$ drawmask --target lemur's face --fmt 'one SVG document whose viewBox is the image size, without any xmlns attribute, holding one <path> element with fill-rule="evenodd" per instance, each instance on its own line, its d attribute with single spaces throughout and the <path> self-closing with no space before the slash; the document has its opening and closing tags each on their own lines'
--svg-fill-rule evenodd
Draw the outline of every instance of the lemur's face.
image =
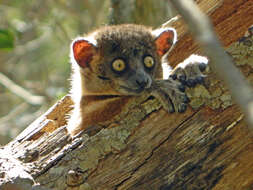
<svg viewBox="0 0 253 190">
<path fill-rule="evenodd" d="M 113 26 L 102 29 L 94 33 L 92 38 L 79 38 L 74 41 L 72 45 L 72 54 L 74 59 L 79 66 L 80 67 L 81 75 L 85 75 L 84 84 L 86 92 L 91 95 L 139 95 L 145 88 L 150 88 L 156 69 L 161 63 L 161 58 L 171 47 L 175 41 L 175 35 L 174 30 L 166 28 L 156 33 L 145 27 L 136 25 L 120 25 L 118 26 Z M 94 80 L 102 86 L 104 86 L 104 89 L 95 89 Z"/>
</svg>

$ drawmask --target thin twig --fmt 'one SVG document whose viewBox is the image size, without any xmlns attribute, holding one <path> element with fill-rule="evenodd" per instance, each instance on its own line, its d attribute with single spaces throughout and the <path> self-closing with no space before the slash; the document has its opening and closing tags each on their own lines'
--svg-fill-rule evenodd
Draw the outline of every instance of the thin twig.
<svg viewBox="0 0 253 190">
<path fill-rule="evenodd" d="M 253 127 L 253 92 L 248 83 L 244 78 L 240 71 L 233 65 L 230 57 L 226 54 L 219 41 L 216 35 L 213 31 L 213 27 L 206 15 L 202 13 L 195 3 L 191 0 L 171 0 L 172 4 L 176 8 L 188 25 L 190 30 L 193 34 L 196 39 L 200 42 L 201 46 L 210 60 L 210 65 L 219 75 L 226 83 L 230 90 L 232 95 L 236 101 L 240 106 L 248 119 L 249 124 Z"/>
<path fill-rule="evenodd" d="M 22 98 L 28 103 L 34 105 L 42 105 L 40 104 L 44 103 L 45 99 L 43 96 L 40 96 L 34 95 L 23 88 L 19 86 L 12 81 L 7 77 L 1 73 L 0 74 L 0 83 L 10 90 L 12 92 L 18 96 Z"/>
<path fill-rule="evenodd" d="M 42 46 L 41 45 L 42 43 L 46 43 L 44 42 L 49 39 L 52 32 L 51 31 L 49 27 L 44 27 L 46 26 L 42 27 L 41 27 L 43 31 L 43 33 L 40 37 L 33 40 L 29 41 L 25 44 L 23 45 L 19 45 L 15 47 L 13 55 L 14 54 L 20 56 L 21 56 L 31 51 L 33 51 L 38 48 Z"/>
<path fill-rule="evenodd" d="M 62 23 L 57 20 L 55 22 L 59 29 L 60 29 L 64 36 L 65 40 L 71 41 L 71 37 L 69 35 L 67 31 L 63 25 Z"/>
<path fill-rule="evenodd" d="M 16 105 L 14 109 L 10 111 L 7 115 L 0 118 L 0 126 L 4 124 L 2 123 L 5 123 L 13 119 L 13 121 L 15 117 L 21 113 L 25 112 L 25 110 L 30 106 L 28 106 L 29 104 L 25 102 L 21 103 L 21 104 L 17 106 Z"/>
</svg>

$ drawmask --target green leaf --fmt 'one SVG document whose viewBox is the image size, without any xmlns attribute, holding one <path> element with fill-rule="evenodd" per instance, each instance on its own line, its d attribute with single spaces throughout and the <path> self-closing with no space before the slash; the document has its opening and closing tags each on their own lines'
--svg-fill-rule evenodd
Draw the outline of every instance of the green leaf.
<svg viewBox="0 0 253 190">
<path fill-rule="evenodd" d="M 13 49 L 14 45 L 14 35 L 9 30 L 1 29 L 0 30 L 0 49 L 5 49 L 10 50 L 8 49 Z"/>
</svg>

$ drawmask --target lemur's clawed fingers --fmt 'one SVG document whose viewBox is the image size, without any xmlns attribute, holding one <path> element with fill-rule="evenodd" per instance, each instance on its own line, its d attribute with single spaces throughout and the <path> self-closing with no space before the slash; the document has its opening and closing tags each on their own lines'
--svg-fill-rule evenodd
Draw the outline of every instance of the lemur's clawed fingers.
<svg viewBox="0 0 253 190">
<path fill-rule="evenodd" d="M 203 58 L 205 57 L 195 56 L 191 56 L 182 63 L 181 63 L 174 68 L 171 72 L 170 77 L 171 78 L 174 80 L 176 80 L 180 81 L 183 85 L 187 85 L 189 87 L 193 87 L 197 84 L 203 84 L 205 75 L 204 76 L 202 72 L 206 70 L 207 64 L 207 59 Z M 197 60 L 199 59 L 205 59 L 203 60 Z"/>
<path fill-rule="evenodd" d="M 184 92 L 185 89 L 183 85 L 179 83 L 179 82 L 172 79 L 168 79 L 166 80 L 157 80 L 153 82 L 151 91 L 152 95 L 158 99 L 161 103 L 164 109 L 168 111 L 170 113 L 176 112 L 180 112 L 181 113 L 185 111 L 187 107 L 187 103 L 190 101 Z"/>
</svg>

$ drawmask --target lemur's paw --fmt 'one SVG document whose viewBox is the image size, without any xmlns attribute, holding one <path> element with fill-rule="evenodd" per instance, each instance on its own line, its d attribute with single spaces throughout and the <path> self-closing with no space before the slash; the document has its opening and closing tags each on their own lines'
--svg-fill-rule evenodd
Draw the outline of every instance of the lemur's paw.
<svg viewBox="0 0 253 190">
<path fill-rule="evenodd" d="M 154 81 L 150 90 L 151 94 L 160 101 L 164 109 L 171 113 L 176 112 L 180 112 L 180 113 L 184 112 L 187 108 L 187 103 L 190 101 L 184 92 L 185 90 L 184 85 L 183 85 L 179 82 L 172 79 L 168 79 L 166 80 L 156 80 Z"/>
<path fill-rule="evenodd" d="M 170 76 L 173 80 L 177 80 L 181 82 L 184 85 L 186 85 L 190 87 L 194 87 L 197 84 L 203 84 L 205 75 L 204 76 L 202 72 L 207 68 L 208 61 L 205 57 L 194 55 L 191 56 L 183 62 L 178 65 L 171 71 Z"/>
</svg>

